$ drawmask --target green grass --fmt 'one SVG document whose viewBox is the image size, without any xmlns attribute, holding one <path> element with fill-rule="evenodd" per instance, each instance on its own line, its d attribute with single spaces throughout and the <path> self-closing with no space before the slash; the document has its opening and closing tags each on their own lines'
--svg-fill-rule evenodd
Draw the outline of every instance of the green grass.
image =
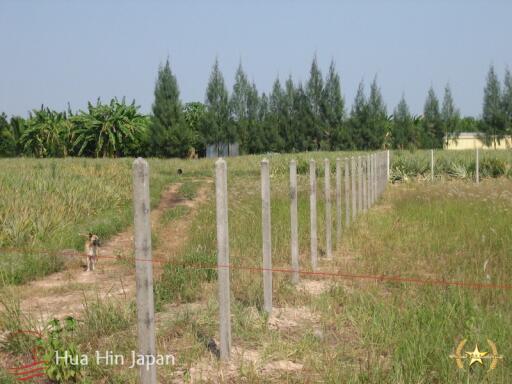
<svg viewBox="0 0 512 384">
<path fill-rule="evenodd" d="M 83 251 L 84 234 L 91 232 L 98 234 L 103 241 L 127 227 L 133 221 L 132 206 L 132 159 L 62 159 L 0 159 L 0 242 L 0 284 L 19 284 L 58 270 L 64 265 L 63 261 L 44 255 L 41 251 L 57 251 L 70 248 Z M 180 167 L 186 168 L 190 177 L 204 177 L 212 174 L 212 161 L 208 160 L 189 162 L 182 160 L 168 160 L 150 159 L 150 185 L 151 203 L 153 207 L 158 203 L 161 193 L 166 186 L 179 180 L 176 170 Z"/>
<path fill-rule="evenodd" d="M 186 215 L 190 212 L 190 208 L 186 206 L 178 205 L 177 205 L 165 211 L 161 217 L 161 221 L 164 225 L 181 218 Z"/>
<path fill-rule="evenodd" d="M 360 256 L 352 269 L 352 273 L 363 273 L 488 284 L 509 284 L 512 268 L 508 260 L 512 250 L 510 221 L 507 216 L 512 207 L 512 202 L 509 196 L 512 186 L 511 181 L 501 180 L 496 182 L 487 181 L 482 185 L 459 183 L 428 185 L 414 185 L 410 188 L 395 188 L 389 192 L 383 204 L 390 205 L 387 209 L 375 210 L 348 235 L 347 242 L 352 245 L 351 252 Z M 463 338 L 469 339 L 467 349 L 476 343 L 488 352 L 487 337 L 497 343 L 500 353 L 506 356 L 512 354 L 512 349 L 508 341 L 512 335 L 511 290 L 465 288 L 393 283 L 368 284 L 345 298 L 344 308 L 360 330 L 365 345 L 376 356 L 390 354 L 388 359 L 376 362 L 374 369 L 384 374 L 385 382 L 395 383 L 424 382 L 460 382 L 467 379 L 467 372 L 458 372 L 453 361 L 446 358 Z M 500 362 L 498 368 L 486 376 L 476 368 L 470 373 L 470 382 L 506 383 L 512 375 L 512 367 L 506 362 Z"/>
<path fill-rule="evenodd" d="M 512 295 L 509 290 L 479 289 L 391 282 L 333 280 L 331 289 L 320 295 L 310 295 L 297 290 L 290 283 L 288 274 L 274 273 L 274 307 L 305 308 L 319 318 L 314 321 L 298 321 L 298 326 L 286 331 L 269 329 L 266 324 L 267 316 L 262 310 L 262 273 L 237 267 L 261 267 L 261 209 L 259 163 L 263 156 L 228 158 L 230 261 L 235 267 L 231 272 L 233 345 L 259 354 L 262 364 L 283 359 L 302 364 L 305 370 L 296 372 L 263 372 L 248 363 L 237 367 L 237 382 L 415 383 L 467 383 L 468 371 L 459 371 L 450 356 L 461 338 L 469 339 L 465 350 L 473 349 L 476 342 L 481 350 L 488 351 L 487 338 L 494 341 L 505 358 L 494 371 L 486 375 L 476 366 L 469 374 L 469 383 L 508 383 L 512 373 L 510 340 L 512 335 Z M 319 265 L 329 272 L 382 275 L 509 285 L 512 269 L 509 259 L 512 252 L 510 216 L 512 208 L 512 181 L 507 178 L 492 178 L 494 170 L 505 164 L 505 174 L 510 166 L 509 152 L 496 152 L 498 163 L 491 159 L 494 152 L 483 153 L 482 165 L 488 163 L 488 177 L 479 185 L 472 184 L 471 177 L 456 177 L 445 164 L 460 162 L 465 166 L 470 163 L 472 152 L 437 152 L 441 175 L 436 183 L 415 182 L 391 185 L 379 203 L 344 232 L 331 263 L 321 259 Z M 216 272 L 208 267 L 216 265 L 216 233 L 214 196 L 211 192 L 207 201 L 192 215 L 186 244 L 164 268 L 154 285 L 157 309 L 170 318 L 158 324 L 158 350 L 175 353 L 178 366 L 161 368 L 162 377 L 170 381 L 175 370 L 185 371 L 202 359 L 210 359 L 204 341 L 211 337 L 218 338 L 218 321 Z M 317 160 L 319 249 L 325 250 L 322 158 L 329 157 L 333 170 L 335 157 L 344 157 L 355 153 L 310 153 L 271 156 L 272 254 L 274 268 L 289 268 L 290 246 L 288 180 L 288 162 L 293 158 L 298 159 L 299 181 L 299 244 L 301 269 L 309 270 L 309 212 L 308 161 L 311 156 Z M 127 353 L 137 345 L 133 307 L 118 308 L 112 303 L 92 304 L 83 331 L 89 341 L 81 340 L 81 348 L 88 354 L 98 348 Z M 186 162 L 156 160 L 152 166 L 152 199 L 153 205 L 166 182 L 183 182 L 179 193 L 182 198 L 192 198 L 198 192 L 194 179 L 213 175 L 213 160 Z M 393 165 L 399 164 L 402 155 L 408 167 L 425 170 L 409 175 L 429 177 L 428 151 L 392 153 Z M 91 365 L 87 375 L 95 380 L 106 377 L 109 382 L 136 383 L 136 373 Z M 161 224 L 170 226 L 189 215 L 189 210 L 176 207 L 164 213 Z M 178 179 L 173 170 L 177 165 L 185 169 L 187 177 Z M 157 248 L 165 239 L 155 232 Z M 128 166 L 124 185 L 131 185 Z M 188 302 L 198 306 L 188 311 Z"/>
<path fill-rule="evenodd" d="M 283 359 L 301 362 L 311 374 L 310 381 L 361 383 L 432 383 L 465 382 L 468 373 L 457 369 L 454 361 L 448 357 L 462 338 L 468 338 L 467 351 L 477 343 L 481 349 L 488 351 L 487 338 L 496 342 L 500 352 L 506 356 L 512 353 L 509 345 L 512 309 L 510 291 L 448 287 L 387 282 L 340 282 L 330 291 L 315 298 L 299 293 L 290 285 L 286 274 L 274 273 L 274 305 L 278 307 L 307 306 L 322 317 L 316 326 L 322 330 L 323 338 L 319 340 L 309 327 L 300 328 L 291 334 L 266 329 L 262 311 L 262 273 L 234 268 L 231 274 L 231 287 L 233 294 L 233 333 L 236 345 L 261 351 L 264 361 Z M 345 273 L 384 275 L 508 285 L 512 270 L 507 260 L 512 251 L 510 219 L 512 183 L 508 179 L 489 180 L 478 185 L 465 181 L 428 184 L 421 183 L 393 186 L 375 208 L 345 231 L 335 260 L 327 270 Z M 251 157 L 243 159 L 253 165 L 254 174 L 243 164 L 230 159 L 229 186 L 230 261 L 237 267 L 261 267 L 261 225 L 258 168 L 259 158 Z M 289 208 L 286 160 L 277 157 L 271 161 L 272 177 L 272 247 L 274 268 L 289 267 Z M 169 267 L 171 272 L 162 281 L 182 281 L 162 300 L 176 302 L 199 300 L 215 300 L 215 290 L 205 295 L 205 286 L 186 272 L 186 267 L 179 269 Z M 205 255 L 215 250 L 215 206 L 206 205 L 194 221 L 189 247 L 202 247 Z M 301 268 L 309 269 L 309 247 L 308 180 L 303 171 L 299 178 L 299 221 Z M 474 367 L 470 373 L 470 382 L 507 383 L 512 374 L 512 367 L 504 360 L 488 375 Z M 323 180 L 319 171 L 318 185 L 319 247 L 324 250 Z M 288 378 L 274 377 L 273 381 L 301 380 L 292 373 Z M 255 381 L 266 380 L 260 373 L 249 370 Z M 257 317 L 250 317 L 251 308 L 256 309 Z M 484 274 L 483 266 L 487 259 L 489 266 Z M 349 263 L 341 258 L 351 256 Z M 247 367 L 239 371 L 242 377 Z"/>
<path fill-rule="evenodd" d="M 200 182 L 192 181 L 184 181 L 180 188 L 178 192 L 180 197 L 190 200 L 195 198 L 197 194 L 197 191 L 201 183 Z"/>
</svg>

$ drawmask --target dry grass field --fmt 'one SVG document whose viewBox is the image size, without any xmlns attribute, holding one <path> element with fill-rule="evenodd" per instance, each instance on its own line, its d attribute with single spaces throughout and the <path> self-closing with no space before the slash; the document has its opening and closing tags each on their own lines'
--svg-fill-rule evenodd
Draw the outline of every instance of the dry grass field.
<svg viewBox="0 0 512 384">
<path fill-rule="evenodd" d="M 301 269 L 309 271 L 309 206 L 307 162 L 310 157 L 318 159 L 319 270 L 340 277 L 303 275 L 298 286 L 291 285 L 288 273 L 274 272 L 274 311 L 270 317 L 263 312 L 262 275 L 256 269 L 261 267 L 261 211 L 259 165 L 262 155 L 228 159 L 229 219 L 231 263 L 233 358 L 229 364 L 220 364 L 206 344 L 212 339 L 218 340 L 217 278 L 215 269 L 196 267 L 216 264 L 216 239 L 213 161 L 150 160 L 154 257 L 167 263 L 155 266 L 158 352 L 174 354 L 177 364 L 158 369 L 159 382 L 300 383 L 508 383 L 512 373 L 510 340 L 512 336 L 512 290 L 503 286 L 511 283 L 512 225 L 512 186 L 509 153 L 498 155 L 504 167 L 493 177 L 494 159 L 479 186 L 472 181 L 471 154 L 439 153 L 436 181 L 428 181 L 428 153 L 394 153 L 393 172 L 394 181 L 374 207 L 345 229 L 330 261 L 325 259 L 322 158 L 349 157 L 353 153 L 325 153 L 270 155 L 272 204 L 272 255 L 274 268 L 290 268 L 290 228 L 288 186 L 288 161 L 298 159 L 299 187 L 299 244 Z M 133 287 L 134 283 L 131 223 L 131 159 L 106 160 L 0 160 L 0 193 L 5 196 L 0 203 L 0 248 L 10 249 L 0 254 L 2 290 L 0 326 L 2 345 L 0 360 L 6 368 L 24 362 L 30 338 L 12 334 L 18 329 L 41 328 L 43 320 L 71 314 L 79 320 L 76 330 L 65 339 L 85 355 L 108 349 L 126 355 L 137 346 Z M 468 339 L 467 351 L 477 343 L 481 350 L 489 351 L 487 339 L 493 340 L 504 357 L 490 373 L 477 364 L 460 371 L 450 356 L 462 339 Z M 116 257 L 99 261 L 99 270 L 92 275 L 81 271 L 79 258 L 64 256 L 62 250 L 81 250 L 83 242 L 80 232 L 96 231 L 104 240 L 103 255 Z M 87 365 L 82 383 L 137 383 L 137 370 L 114 366 Z M 484 287 L 464 287 L 441 284 L 419 284 L 420 280 L 484 284 Z M 418 281 L 404 282 L 371 278 L 356 278 L 352 276 L 397 276 Z M 0 373 L 0 382 L 10 382 L 6 373 Z M 177 176 L 178 167 L 185 173 Z"/>
</svg>

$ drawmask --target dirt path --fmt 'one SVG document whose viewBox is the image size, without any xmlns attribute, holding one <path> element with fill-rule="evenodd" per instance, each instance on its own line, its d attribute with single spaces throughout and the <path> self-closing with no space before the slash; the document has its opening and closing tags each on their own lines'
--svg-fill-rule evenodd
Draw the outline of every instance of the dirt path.
<svg viewBox="0 0 512 384">
<path fill-rule="evenodd" d="M 20 287 L 19 292 L 21 303 L 21 309 L 41 324 L 45 324 L 50 318 L 63 318 L 67 316 L 79 317 L 84 309 L 84 303 L 107 298 L 114 298 L 120 301 L 130 301 L 134 299 L 135 293 L 135 281 L 133 255 L 133 228 L 131 227 L 116 235 L 100 247 L 98 263 L 94 272 L 86 272 L 77 259 L 82 258 L 85 263 L 85 258 L 75 255 L 75 259 L 66 270 L 50 275 L 43 279 L 35 281 Z M 186 241 L 191 218 L 196 212 L 196 207 L 207 199 L 208 191 L 208 184 L 202 180 L 203 184 L 198 190 L 197 196 L 190 200 L 179 197 L 178 193 L 181 183 L 173 184 L 163 192 L 158 207 L 151 212 L 152 231 L 158 235 L 157 249 L 153 252 L 154 258 L 168 257 L 177 252 Z M 190 212 L 185 216 L 177 219 L 166 225 L 162 225 L 160 219 L 165 211 L 178 205 L 189 206 Z M 158 274 L 158 265 L 155 263 L 155 273 Z"/>
</svg>

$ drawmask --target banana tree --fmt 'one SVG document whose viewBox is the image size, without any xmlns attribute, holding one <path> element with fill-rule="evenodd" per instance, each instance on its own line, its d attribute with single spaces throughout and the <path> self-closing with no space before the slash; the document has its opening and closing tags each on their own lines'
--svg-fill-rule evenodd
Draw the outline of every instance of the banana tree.
<svg viewBox="0 0 512 384">
<path fill-rule="evenodd" d="M 124 155 L 124 150 L 134 142 L 140 139 L 145 125 L 144 116 L 138 113 L 139 107 L 133 102 L 130 104 L 126 104 L 124 98 L 120 101 L 114 98 L 107 104 L 102 104 L 99 98 L 95 105 L 88 103 L 87 112 L 82 111 L 77 115 L 72 118 L 75 125 L 75 136 L 74 145 L 78 150 L 78 155 L 84 154 L 99 157 L 114 157 Z"/>
<path fill-rule="evenodd" d="M 63 133 L 69 125 L 65 113 L 56 112 L 42 106 L 40 110 L 33 110 L 29 115 L 27 122 L 27 126 L 20 139 L 21 144 L 25 152 L 33 155 L 37 157 L 59 157 L 67 154 L 66 142 L 63 137 Z"/>
</svg>

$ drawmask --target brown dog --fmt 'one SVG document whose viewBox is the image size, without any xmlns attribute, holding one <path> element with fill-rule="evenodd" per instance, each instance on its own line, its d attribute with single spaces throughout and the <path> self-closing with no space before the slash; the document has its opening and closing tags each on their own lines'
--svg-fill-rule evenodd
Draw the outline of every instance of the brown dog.
<svg viewBox="0 0 512 384">
<path fill-rule="evenodd" d="M 85 250 L 87 258 L 87 271 L 94 271 L 97 260 L 98 254 L 98 249 L 100 245 L 99 237 L 95 234 L 89 233 L 88 238 L 85 243 Z"/>
</svg>

